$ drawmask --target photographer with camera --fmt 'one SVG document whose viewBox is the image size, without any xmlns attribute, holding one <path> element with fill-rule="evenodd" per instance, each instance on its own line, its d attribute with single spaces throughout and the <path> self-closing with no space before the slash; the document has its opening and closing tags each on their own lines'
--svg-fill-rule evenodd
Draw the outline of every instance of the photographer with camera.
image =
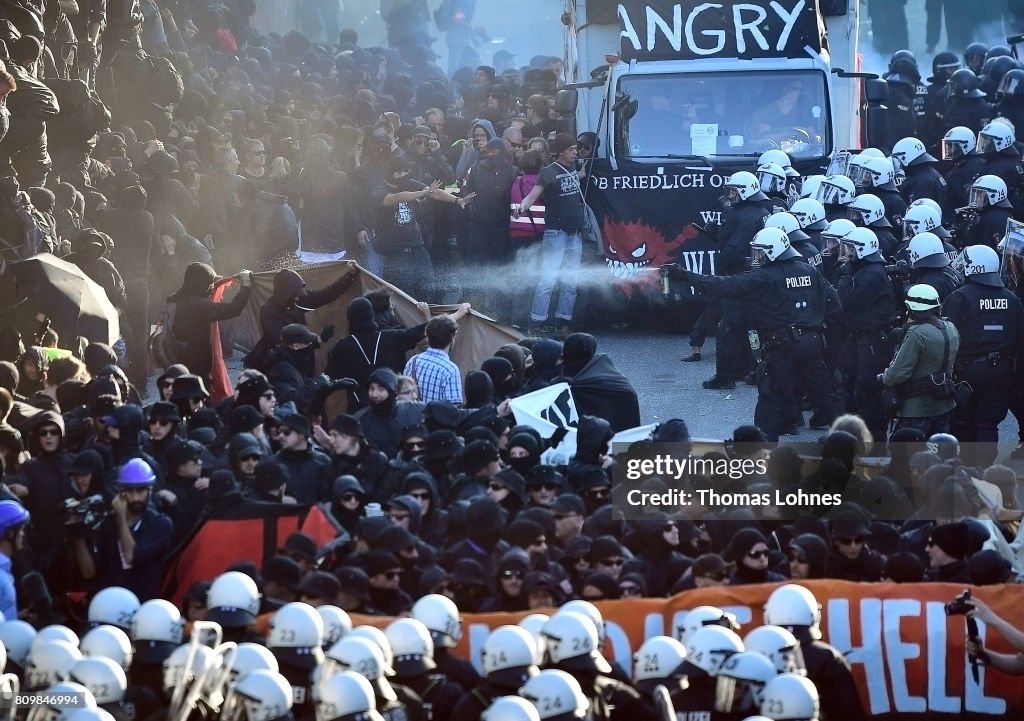
<svg viewBox="0 0 1024 721">
<path fill-rule="evenodd" d="M 1005 654 L 992 651 L 986 647 L 979 637 L 969 637 L 966 646 L 968 654 L 983 660 L 987 665 L 1009 674 L 1024 675 L 1024 631 L 1015 627 L 990 609 L 985 603 L 976 598 L 969 598 L 963 602 L 970 609 L 967 613 L 968 619 L 984 622 L 988 627 L 997 631 L 1018 653 Z"/>
<path fill-rule="evenodd" d="M 120 469 L 117 480 L 118 491 L 110 504 L 113 512 L 107 515 L 98 527 L 95 544 L 80 558 L 83 578 L 94 581 L 96 588 L 120 586 L 132 591 L 142 601 L 158 598 L 161 591 L 165 558 L 171 547 L 174 529 L 170 518 L 152 509 L 149 504 L 156 478 L 148 464 L 140 459 L 132 459 Z"/>
<path fill-rule="evenodd" d="M 76 454 L 67 475 L 68 479 L 62 494 L 62 506 L 64 513 L 63 526 L 59 529 L 48 529 L 48 533 L 60 536 L 66 549 L 64 560 L 58 559 L 51 567 L 46 577 L 50 590 L 61 599 L 67 591 L 85 591 L 86 584 L 82 569 L 86 567 L 88 550 L 96 530 L 110 510 L 109 498 L 104 495 L 105 480 L 103 457 L 97 452 L 89 447 Z"/>
</svg>

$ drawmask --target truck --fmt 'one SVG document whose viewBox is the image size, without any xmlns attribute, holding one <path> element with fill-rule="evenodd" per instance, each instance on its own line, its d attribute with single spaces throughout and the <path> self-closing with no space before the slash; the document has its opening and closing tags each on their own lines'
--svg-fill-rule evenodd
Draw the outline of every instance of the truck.
<svg viewBox="0 0 1024 721">
<path fill-rule="evenodd" d="M 567 0 L 562 20 L 566 27 L 565 62 L 568 84 L 556 95 L 555 104 L 563 130 L 595 133 L 597 141 L 583 184 L 593 227 L 612 285 L 628 299 L 639 293 L 655 297 L 662 288 L 658 268 L 671 262 L 707 275 L 715 273 L 715 231 L 723 213 L 724 182 L 737 170 L 755 171 L 760 155 L 771 148 L 786 151 L 800 177 L 822 173 L 847 149 L 884 145 L 886 82 L 859 72 L 858 45 L 860 0 Z M 675 301 L 694 301 L 693 288 L 673 286 L 664 293 Z"/>
</svg>

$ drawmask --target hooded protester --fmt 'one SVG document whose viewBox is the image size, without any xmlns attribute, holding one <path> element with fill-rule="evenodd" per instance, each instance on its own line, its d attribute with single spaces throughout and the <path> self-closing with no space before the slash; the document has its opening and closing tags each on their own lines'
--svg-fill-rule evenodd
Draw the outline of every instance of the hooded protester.
<svg viewBox="0 0 1024 721">
<path fill-rule="evenodd" d="M 186 269 L 182 286 L 168 298 L 168 302 L 176 304 L 173 332 L 181 345 L 180 361 L 193 373 L 205 379 L 208 386 L 213 364 L 211 337 L 211 323 L 236 317 L 245 309 L 251 293 L 252 275 L 251 271 L 241 271 L 238 276 L 241 286 L 232 300 L 224 302 L 214 302 L 209 299 L 220 278 L 211 266 L 203 263 L 193 263 Z"/>
<path fill-rule="evenodd" d="M 463 534 L 464 538 L 441 553 L 438 563 L 445 567 L 452 567 L 457 560 L 471 559 L 477 562 L 483 571 L 481 578 L 487 579 L 488 588 L 493 592 L 497 590 L 494 584 L 494 576 L 501 559 L 509 549 L 509 545 L 501 538 L 508 516 L 496 501 L 488 497 L 479 497 L 470 502 L 465 514 L 466 529 Z"/>
<path fill-rule="evenodd" d="M 515 518 L 526 505 L 527 498 L 525 482 L 521 474 L 509 467 L 501 470 L 490 478 L 487 489 L 487 495 L 499 503 L 508 514 L 508 518 Z"/>
<path fill-rule="evenodd" d="M 359 420 L 352 415 L 340 414 L 331 421 L 328 431 L 330 441 L 324 444 L 331 452 L 334 476 L 351 475 L 359 479 L 363 487 L 368 502 L 384 503 L 391 497 L 393 489 L 384 483 L 389 467 L 388 457 L 381 451 L 371 445 L 367 439 Z"/>
<path fill-rule="evenodd" d="M 576 453 L 570 461 L 565 473 L 571 487 L 576 491 L 580 491 L 582 478 L 587 474 L 596 470 L 603 472 L 605 467 L 605 460 L 609 451 L 609 443 L 613 435 L 610 423 L 603 418 L 589 415 L 581 415 L 577 427 L 577 442 Z"/>
<path fill-rule="evenodd" d="M 464 432 L 469 429 L 480 424 L 483 419 L 497 415 L 497 404 L 494 398 L 495 388 L 490 375 L 482 370 L 473 370 L 467 373 L 464 384 L 465 400 L 462 410 L 462 417 L 457 427 L 460 432 Z"/>
<path fill-rule="evenodd" d="M 207 486 L 197 482 L 205 476 L 202 461 L 202 457 L 205 450 L 202 444 L 195 441 L 183 441 L 172 448 L 168 454 L 167 473 L 165 489 L 171 493 L 173 500 L 165 501 L 163 511 L 172 519 L 174 531 L 172 547 L 177 547 L 191 532 L 195 526 L 206 503 Z"/>
<path fill-rule="evenodd" d="M 103 419 L 107 430 L 114 467 L 120 467 L 133 458 L 140 458 L 146 462 L 154 472 L 159 480 L 163 474 L 163 467 L 151 456 L 143 451 L 141 441 L 144 422 L 144 415 L 140 406 L 129 404 L 124 404 L 114 409 L 111 415 Z"/>
<path fill-rule="evenodd" d="M 507 461 L 510 467 L 516 471 L 522 476 L 528 479 L 527 487 L 531 494 L 531 503 L 536 504 L 536 500 L 533 496 L 532 483 L 529 482 L 529 476 L 532 469 L 540 463 L 541 448 L 535 437 L 527 433 L 520 432 L 513 435 L 509 438 L 508 444 Z"/>
<path fill-rule="evenodd" d="M 402 494 L 416 499 L 420 507 L 420 526 L 418 534 L 425 542 L 436 548 L 441 548 L 448 533 L 448 513 L 440 507 L 440 500 L 434 479 L 427 472 L 415 471 L 405 477 L 402 488 Z"/>
<path fill-rule="evenodd" d="M 563 376 L 562 359 L 563 348 L 561 343 L 552 339 L 542 339 L 533 345 L 532 352 L 533 364 L 532 373 L 523 388 L 523 394 L 530 393 L 556 383 Z"/>
<path fill-rule="evenodd" d="M 238 197 L 242 207 L 242 237 L 249 243 L 248 247 L 259 259 L 256 264 L 257 270 L 269 270 L 280 265 L 281 260 L 293 256 L 299 245 L 298 224 L 295 214 L 285 197 L 259 188 L 257 184 L 251 180 L 244 180 L 238 187 Z"/>
<path fill-rule="evenodd" d="M 484 601 L 480 609 L 480 613 L 497 612 L 505 612 L 514 613 L 528 610 L 528 600 L 523 588 L 526 574 L 532 570 L 529 555 L 521 548 L 513 548 L 502 556 L 496 568 L 496 575 L 494 581 L 496 592 L 493 596 Z"/>
<path fill-rule="evenodd" d="M 786 581 L 786 577 L 769 570 L 770 545 L 762 532 L 754 528 L 743 528 L 735 534 L 723 554 L 725 559 L 736 564 L 736 569 L 730 578 L 729 585 L 738 585 Z"/>
<path fill-rule="evenodd" d="M 266 455 L 265 450 L 254 434 L 242 432 L 231 435 L 227 448 L 227 459 L 236 484 L 240 491 L 247 492 L 252 489 L 255 479 L 256 470 L 263 459 Z"/>
<path fill-rule="evenodd" d="M 516 343 L 509 343 L 500 347 L 493 356 L 507 359 L 512 365 L 516 383 L 516 395 L 520 394 L 521 390 L 527 379 L 529 371 L 532 370 L 532 355 L 530 351 L 523 346 Z"/>
<path fill-rule="evenodd" d="M 330 512 L 332 516 L 350 536 L 354 536 L 359 521 L 365 512 L 366 494 L 362 485 L 356 477 L 351 475 L 343 475 L 334 479 L 332 486 L 330 504 Z"/>
<path fill-rule="evenodd" d="M 680 539 L 678 524 L 662 513 L 653 513 L 636 522 L 636 536 L 631 546 L 636 554 L 634 558 L 623 566 L 622 573 L 641 573 L 645 580 L 649 595 L 660 597 L 667 596 L 674 583 L 693 564 L 691 559 L 679 553 Z"/>
<path fill-rule="evenodd" d="M 112 305 L 122 313 L 126 310 L 127 301 L 124 281 L 118 270 L 106 256 L 112 241 L 108 236 L 90 227 L 79 232 L 72 244 L 72 253 L 64 259 L 79 266 L 86 275 L 103 288 Z"/>
<path fill-rule="evenodd" d="M 805 533 L 798 536 L 791 541 L 788 548 L 789 577 L 794 580 L 816 579 L 829 577 L 829 552 L 827 544 L 820 536 L 812 533 Z"/>
<path fill-rule="evenodd" d="M 358 420 L 367 439 L 372 444 L 390 457 L 394 456 L 398 453 L 402 428 L 423 423 L 424 404 L 416 401 L 397 401 L 397 377 L 394 371 L 389 368 L 379 368 L 370 373 L 365 385 L 366 393 L 369 405 L 355 413 L 354 417 Z"/>
<path fill-rule="evenodd" d="M 493 384 L 494 390 L 493 399 L 497 404 L 515 395 L 517 386 L 514 369 L 511 363 L 506 358 L 492 357 L 485 360 L 481 366 L 481 370 L 489 375 Z"/>
<path fill-rule="evenodd" d="M 475 119 L 470 127 L 469 140 L 463 147 L 462 154 L 459 158 L 455 169 L 456 177 L 460 182 L 464 180 L 472 167 L 477 163 L 486 144 L 490 141 L 496 139 L 497 135 L 492 124 L 488 119 Z"/>
<path fill-rule="evenodd" d="M 29 346 L 17 360 L 17 367 L 19 379 L 17 391 L 21 396 L 28 397 L 44 389 L 49 360 L 44 348 L 37 346 Z"/>
<path fill-rule="evenodd" d="M 37 566 L 45 575 L 54 559 L 61 549 L 61 539 L 49 531 L 63 524 L 64 514 L 61 502 L 73 458 L 64 447 L 65 426 L 64 420 L 58 413 L 51 411 L 42 411 L 33 418 L 25 433 L 25 440 L 32 457 L 21 466 L 19 473 L 19 483 L 27 489 L 29 494 L 25 503 L 34 520 L 29 529 L 31 545 L 36 555 Z"/>
<path fill-rule="evenodd" d="M 609 356 L 597 352 L 597 341 L 592 335 L 584 333 L 574 333 L 567 338 L 563 346 L 563 374 L 571 389 L 578 413 L 599 416 L 610 421 L 613 431 L 619 431 L 639 426 L 641 421 L 637 393 L 627 378 L 616 369 Z"/>
</svg>

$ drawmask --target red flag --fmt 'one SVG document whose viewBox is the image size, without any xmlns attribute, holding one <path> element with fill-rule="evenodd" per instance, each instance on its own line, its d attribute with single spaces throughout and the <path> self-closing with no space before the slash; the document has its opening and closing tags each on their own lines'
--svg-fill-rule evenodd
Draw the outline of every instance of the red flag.
<svg viewBox="0 0 1024 721">
<path fill-rule="evenodd" d="M 212 365 L 211 370 L 212 389 L 211 387 L 212 402 L 216 404 L 233 394 L 233 389 L 224 358 L 222 349 L 218 322 L 212 322 L 211 327 Z M 236 279 L 232 277 L 221 280 L 215 287 L 211 300 L 216 303 L 221 302 L 227 289 Z"/>
</svg>

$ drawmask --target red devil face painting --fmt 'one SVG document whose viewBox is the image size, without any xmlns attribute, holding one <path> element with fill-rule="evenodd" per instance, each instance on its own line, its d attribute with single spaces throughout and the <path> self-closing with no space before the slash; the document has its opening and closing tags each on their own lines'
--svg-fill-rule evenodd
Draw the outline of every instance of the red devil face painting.
<svg viewBox="0 0 1024 721">
<path fill-rule="evenodd" d="M 699 231 L 692 225 L 688 225 L 674 238 L 668 239 L 656 228 L 641 222 L 622 223 L 607 219 L 603 226 L 603 234 L 606 265 L 614 278 L 613 282 L 628 293 L 633 285 L 655 285 L 658 277 L 656 271 L 664 264 L 672 262 L 676 254 L 686 242 L 697 237 Z"/>
</svg>

